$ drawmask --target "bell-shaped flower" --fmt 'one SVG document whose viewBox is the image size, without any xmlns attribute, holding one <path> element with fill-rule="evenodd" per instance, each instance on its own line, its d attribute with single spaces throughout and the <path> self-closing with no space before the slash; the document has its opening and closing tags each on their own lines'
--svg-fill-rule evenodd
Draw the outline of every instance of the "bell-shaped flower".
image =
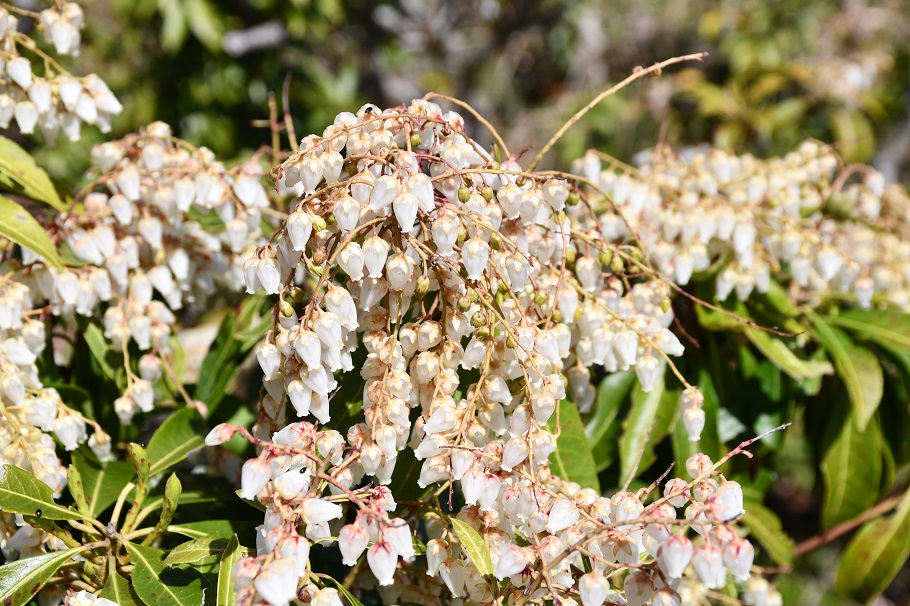
<svg viewBox="0 0 910 606">
<path fill-rule="evenodd" d="M 463 244 L 461 255 L 462 261 L 467 272 L 468 279 L 473 280 L 480 280 L 483 276 L 490 254 L 490 249 L 488 244 L 479 238 L 472 238 Z"/>
<path fill-rule="evenodd" d="M 369 539 L 367 531 L 360 524 L 347 524 L 340 529 L 338 541 L 344 564 L 348 566 L 354 566 L 368 545 Z"/>
<path fill-rule="evenodd" d="M 270 467 L 266 459 L 258 457 L 246 461 L 242 467 L 241 476 L 241 491 L 240 496 L 247 500 L 254 500 L 266 485 L 271 477 Z"/>
<path fill-rule="evenodd" d="M 307 524 L 318 524 L 340 518 L 343 513 L 343 509 L 340 505 L 318 498 L 309 498 L 304 500 L 300 508 L 303 519 Z"/>
<path fill-rule="evenodd" d="M 388 586 L 393 584 L 394 580 L 394 575 L 397 565 L 398 555 L 395 549 L 388 542 L 378 541 L 368 550 L 367 557 L 368 564 L 375 577 L 380 586 Z"/>
<path fill-rule="evenodd" d="M 605 602 L 607 595 L 610 591 L 609 581 L 603 575 L 591 572 L 583 575 L 579 578 L 578 585 L 578 590 L 580 595 L 582 606 L 600 606 Z"/>
<path fill-rule="evenodd" d="M 296 563 L 286 558 L 276 558 L 267 565 L 254 580 L 253 584 L 259 596 L 271 606 L 286 606 L 296 598 L 299 579 L 296 569 Z"/>
<path fill-rule="evenodd" d="M 661 547 L 658 554 L 658 563 L 660 568 L 667 577 L 671 579 L 679 579 L 682 575 L 692 558 L 694 549 L 691 541 L 686 537 L 682 535 L 672 535 Z"/>
<path fill-rule="evenodd" d="M 733 574 L 735 579 L 740 582 L 748 581 L 754 557 L 754 548 L 748 540 L 740 537 L 736 537 L 729 542 L 723 549 L 723 561 Z"/>
<path fill-rule="evenodd" d="M 726 583 L 726 570 L 721 550 L 717 547 L 711 544 L 704 544 L 695 549 L 693 557 L 693 564 L 697 577 L 706 589 L 721 589 Z"/>
</svg>

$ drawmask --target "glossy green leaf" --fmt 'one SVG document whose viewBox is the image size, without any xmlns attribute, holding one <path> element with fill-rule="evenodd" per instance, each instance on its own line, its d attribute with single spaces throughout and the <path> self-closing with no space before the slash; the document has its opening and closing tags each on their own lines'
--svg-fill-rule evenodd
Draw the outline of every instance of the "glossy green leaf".
<svg viewBox="0 0 910 606">
<path fill-rule="evenodd" d="M 562 400 L 558 405 L 558 411 L 553 414 L 547 423 L 547 429 L 555 435 L 559 430 L 556 449 L 549 457 L 551 469 L 555 474 L 568 481 L 576 482 L 584 488 L 593 488 L 599 492 L 600 488 L 595 463 L 578 409 L 575 404 L 568 400 Z M 559 426 L 557 429 L 557 417 Z"/>
<path fill-rule="evenodd" d="M 153 532 L 143 539 L 142 544 L 147 545 L 152 543 L 169 526 L 175 515 L 181 494 L 182 490 L 182 486 L 180 481 L 176 474 L 172 473 L 167 480 L 163 497 L 160 515 L 158 520 L 155 525 Z"/>
<path fill-rule="evenodd" d="M 88 515 L 96 517 L 116 501 L 122 489 L 132 480 L 134 472 L 131 464 L 125 461 L 111 461 L 102 465 L 77 451 L 73 455 L 73 463 L 80 473 L 82 478 L 88 508 Z"/>
<path fill-rule="evenodd" d="M 69 550 L 52 552 L 15 561 L 0 567 L 0 604 L 7 606 L 22 606 L 28 603 L 38 592 L 52 575 L 65 563 L 84 549 L 80 546 Z"/>
<path fill-rule="evenodd" d="M 234 585 L 234 576 L 233 571 L 235 565 L 241 556 L 240 545 L 236 534 L 232 535 L 220 557 L 217 584 L 216 604 L 219 606 L 232 606 L 236 603 Z"/>
<path fill-rule="evenodd" d="M 866 602 L 887 588 L 910 557 L 910 493 L 906 493 L 896 512 L 889 517 L 875 519 L 865 524 L 851 540 L 841 558 L 836 577 L 836 586 L 842 592 L 861 602 Z"/>
<path fill-rule="evenodd" d="M 860 431 L 853 419 L 849 418 L 839 426 L 839 433 L 824 455 L 820 465 L 825 487 L 821 518 L 823 527 L 828 528 L 857 515 L 874 504 L 878 495 L 882 472 L 882 458 L 883 438 L 877 423 L 873 422 L 868 425 L 865 431 Z"/>
<path fill-rule="evenodd" d="M 43 258 L 51 265 L 60 271 L 64 269 L 63 263 L 56 249 L 44 228 L 32 215 L 19 204 L 8 198 L 0 195 L 0 235 L 30 250 Z"/>
<path fill-rule="evenodd" d="M 205 429 L 199 412 L 191 408 L 183 408 L 171 415 L 156 431 L 149 442 L 147 450 L 150 466 L 151 476 L 160 473 L 184 459 L 188 453 L 204 445 L 204 436 L 208 433 Z"/>
<path fill-rule="evenodd" d="M 595 469 L 599 472 L 607 468 L 614 461 L 618 448 L 618 440 L 622 429 L 618 418 L 624 403 L 637 379 L 634 372 L 630 371 L 612 373 L 604 378 L 598 387 L 595 401 L 593 414 L 585 426 L 585 431 L 594 461 Z"/>
<path fill-rule="evenodd" d="M 324 577 L 331 581 L 337 588 L 339 592 L 348 602 L 352 606 L 364 606 L 348 589 L 344 587 L 344 585 L 332 577 L 329 576 Z"/>
<path fill-rule="evenodd" d="M 126 385 L 125 375 L 122 371 L 123 367 L 123 360 L 122 355 L 104 335 L 103 331 L 97 323 L 89 322 L 83 331 L 83 337 L 92 356 L 100 367 L 104 375 L 121 389 L 125 389 Z"/>
<path fill-rule="evenodd" d="M 630 480 L 633 473 L 637 474 L 648 468 L 655 460 L 653 449 L 655 444 L 661 440 L 672 425 L 678 408 L 678 392 L 666 389 L 663 373 L 665 363 L 661 362 L 661 375 L 651 392 L 645 393 L 637 383 L 632 390 L 632 403 L 631 408 L 623 424 L 623 433 L 619 441 L 620 465 L 620 481 L 625 482 Z"/>
<path fill-rule="evenodd" d="M 51 488 L 28 472 L 14 465 L 7 464 L 5 468 L 5 476 L 0 484 L 0 509 L 9 514 L 17 513 L 27 515 L 33 515 L 52 520 L 80 520 L 84 518 L 83 514 L 70 508 L 57 504 L 53 499 L 53 492 Z"/>
<path fill-rule="evenodd" d="M 67 208 L 55 189 L 50 178 L 44 170 L 37 166 L 33 157 L 25 150 L 10 139 L 0 136 L 0 189 L 23 195 L 36 201 L 46 203 L 60 212 L 66 212 Z"/>
<path fill-rule="evenodd" d="M 910 354 L 910 314 L 890 309 L 872 310 L 848 309 L 835 316 L 826 316 L 826 321 L 830 323 L 852 331 L 857 338 L 872 341 L 890 349 L 896 349 Z"/>
<path fill-rule="evenodd" d="M 860 430 L 865 428 L 880 403 L 883 393 L 883 374 L 881 366 L 876 357 L 871 351 L 854 343 L 843 331 L 832 326 L 822 317 L 812 314 L 811 317 L 816 338 L 828 352 L 832 359 L 838 374 L 846 386 L 853 410 L 854 417 Z"/>
<path fill-rule="evenodd" d="M 210 557 L 216 556 L 220 558 L 223 553 L 229 546 L 230 540 L 222 537 L 214 536 L 210 536 L 199 539 L 195 539 L 177 546 L 170 551 L 165 558 L 165 563 L 168 567 L 183 564 L 190 564 L 195 563 Z"/>
<path fill-rule="evenodd" d="M 457 536 L 462 547 L 481 575 L 486 576 L 493 574 L 493 566 L 489 548 L 479 533 L 472 526 L 454 517 L 450 519 L 454 531 Z"/>
<path fill-rule="evenodd" d="M 744 504 L 745 513 L 741 521 L 750 531 L 752 536 L 756 539 L 777 564 L 788 567 L 792 565 L 794 545 L 793 540 L 783 531 L 780 520 L 776 514 L 757 502 L 747 500 Z"/>
<path fill-rule="evenodd" d="M 115 570 L 109 572 L 105 584 L 98 597 L 113 601 L 119 606 L 141 606 L 142 602 L 132 588 L 129 581 Z"/>
<path fill-rule="evenodd" d="M 221 39 L 223 32 L 223 27 L 219 19 L 218 14 L 208 0 L 184 0 L 185 2 L 187 24 L 194 36 L 212 52 L 218 52 L 221 48 Z"/>
<path fill-rule="evenodd" d="M 210 536 L 222 538 L 228 538 L 238 530 L 244 523 L 228 520 L 206 520 L 208 521 L 195 522 L 180 524 L 172 524 L 167 527 L 168 532 L 181 535 L 194 539 L 198 539 Z"/>
<path fill-rule="evenodd" d="M 745 330 L 746 336 L 764 356 L 782 371 L 798 382 L 804 380 L 834 373 L 834 367 L 827 361 L 801 359 L 792 351 L 782 339 L 764 331 L 753 329 Z"/>
<path fill-rule="evenodd" d="M 141 599 L 147 604 L 155 606 L 180 606 L 202 603 L 203 593 L 202 580 L 197 574 L 185 569 L 168 569 L 164 561 L 165 551 L 125 541 L 124 546 L 135 568 L 131 576 L 134 589 Z"/>
</svg>

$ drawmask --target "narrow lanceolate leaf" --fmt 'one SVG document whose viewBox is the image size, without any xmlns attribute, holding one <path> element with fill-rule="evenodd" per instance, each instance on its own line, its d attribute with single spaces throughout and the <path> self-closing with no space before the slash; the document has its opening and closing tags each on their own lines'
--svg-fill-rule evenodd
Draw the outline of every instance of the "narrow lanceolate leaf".
<svg viewBox="0 0 910 606">
<path fill-rule="evenodd" d="M 821 360 L 805 360 L 798 357 L 781 339 L 761 330 L 751 329 L 745 331 L 745 335 L 766 358 L 778 368 L 799 383 L 804 380 L 834 373 L 834 369 L 829 362 Z"/>
<path fill-rule="evenodd" d="M 645 393 L 637 383 L 633 388 L 631 408 L 623 424 L 623 432 L 619 442 L 620 464 L 620 481 L 625 482 L 630 481 L 636 475 L 649 467 L 655 461 L 654 445 L 662 439 L 670 428 L 677 412 L 679 395 L 677 391 L 666 389 L 664 378 L 664 363 L 661 362 L 660 377 L 651 392 Z"/>
<path fill-rule="evenodd" d="M 63 263 L 57 251 L 45 230 L 37 220 L 19 204 L 8 198 L 0 195 L 0 235 L 30 250 L 43 258 L 51 265 L 62 272 L 64 268 Z"/>
<path fill-rule="evenodd" d="M 7 464 L 4 478 L 0 485 L 0 507 L 5 513 L 31 515 L 53 520 L 77 520 L 84 519 L 84 515 L 68 507 L 65 507 L 54 502 L 52 489 L 28 472 L 18 467 Z"/>
<path fill-rule="evenodd" d="M 132 543 L 126 541 L 124 544 L 131 561 L 135 566 L 131 577 L 134 589 L 144 603 L 154 606 L 182 606 L 192 604 L 201 604 L 203 597 L 202 578 L 191 571 L 183 569 L 168 569 L 164 560 L 165 553 L 161 550 Z"/>
<path fill-rule="evenodd" d="M 595 463 L 579 412 L 575 404 L 568 400 L 564 400 L 558 403 L 558 411 L 559 435 L 557 439 L 557 448 L 549 457 L 551 469 L 555 474 L 568 481 L 576 482 L 584 488 L 593 488 L 599 492 L 600 488 Z M 557 413 L 554 413 L 548 421 L 547 426 L 549 431 L 556 433 Z"/>
<path fill-rule="evenodd" d="M 162 472 L 185 458 L 188 453 L 204 445 L 204 437 L 207 432 L 203 425 L 201 415 L 195 409 L 184 408 L 171 415 L 158 429 L 152 437 L 148 445 L 147 452 L 150 463 L 150 474 L 155 475 Z"/>
<path fill-rule="evenodd" d="M 887 348 L 899 350 L 910 354 L 910 314 L 894 310 L 869 310 L 851 309 L 842 312 L 836 316 L 825 317 L 828 322 L 852 331 L 857 338 L 875 342 Z"/>
<path fill-rule="evenodd" d="M 193 539 L 200 539 L 210 536 L 228 539 L 240 527 L 245 523 L 228 520 L 209 520 L 201 522 L 194 522 L 176 525 L 169 525 L 166 530 L 170 533 L 176 534 Z"/>
<path fill-rule="evenodd" d="M 0 137 L 0 189 L 23 195 L 34 200 L 46 203 L 62 213 L 68 209 L 57 193 L 47 173 L 37 166 L 33 157 L 17 144 L 5 137 Z"/>
<path fill-rule="evenodd" d="M 618 440 L 621 430 L 621 426 L 618 420 L 621 409 L 637 379 L 634 372 L 630 371 L 612 373 L 604 378 L 598 387 L 595 401 L 593 414 L 585 426 L 585 432 L 595 464 L 595 469 L 599 472 L 607 468 L 614 461 L 618 447 Z"/>
<path fill-rule="evenodd" d="M 794 545 L 793 540 L 783 531 L 780 520 L 775 513 L 756 502 L 749 501 L 744 504 L 745 513 L 741 522 L 750 529 L 751 534 L 760 544 L 777 564 L 788 567 L 792 565 Z"/>
<path fill-rule="evenodd" d="M 107 599 L 113 601 L 119 606 L 142 606 L 142 602 L 132 589 L 128 580 L 115 570 L 109 572 L 104 586 L 98 597 Z"/>
<path fill-rule="evenodd" d="M 191 564 L 196 563 L 213 556 L 221 557 L 224 552 L 229 549 L 233 549 L 230 544 L 231 540 L 215 536 L 211 536 L 190 541 L 182 544 L 172 549 L 165 558 L 165 564 L 170 567 L 182 564 Z M 236 548 L 241 552 L 247 551 L 239 546 Z M 237 535 L 232 535 L 235 539 Z"/>
<path fill-rule="evenodd" d="M 836 586 L 840 591 L 861 602 L 866 602 L 887 588 L 910 556 L 910 493 L 906 493 L 903 498 L 896 513 L 890 517 L 876 519 L 864 525 L 848 544 L 839 564 L 836 579 Z"/>
<path fill-rule="evenodd" d="M 882 397 L 884 388 L 882 368 L 875 355 L 867 349 L 856 344 L 841 330 L 833 326 L 825 319 L 812 313 L 811 317 L 814 329 L 813 333 L 818 341 L 829 352 L 839 376 L 845 384 L 851 403 L 854 417 L 860 430 L 864 429 L 878 407 Z"/>
<path fill-rule="evenodd" d="M 240 547 L 237 534 L 231 536 L 230 540 L 221 555 L 217 581 L 217 587 L 216 604 L 219 606 L 234 606 L 235 602 L 234 579 L 233 570 L 236 563 L 241 557 Z"/>
<path fill-rule="evenodd" d="M 73 464 L 80 473 L 82 480 L 88 508 L 87 514 L 91 517 L 96 517 L 115 502 L 122 489 L 131 481 L 134 472 L 131 464 L 125 461 L 113 461 L 101 464 L 94 461 L 77 451 L 73 455 Z"/>
<path fill-rule="evenodd" d="M 462 547 L 470 558 L 480 573 L 484 576 L 493 575 L 493 566 L 489 548 L 479 533 L 471 526 L 465 522 L 454 518 L 450 518 L 455 534 L 457 535 Z"/>
<path fill-rule="evenodd" d="M 332 577 L 330 576 L 325 577 L 332 582 L 336 586 L 338 590 L 345 598 L 351 606 L 364 606 L 344 585 Z"/>
<path fill-rule="evenodd" d="M 81 546 L 63 551 L 57 551 L 15 561 L 0 567 L 0 604 L 7 606 L 21 606 L 29 602 L 60 567 L 83 549 Z"/>
<path fill-rule="evenodd" d="M 825 488 L 822 510 L 822 527 L 827 528 L 856 516 L 875 503 L 881 481 L 883 437 L 876 422 L 870 423 L 864 432 L 859 430 L 853 418 L 844 420 L 838 435 L 822 458 L 821 467 Z"/>
</svg>

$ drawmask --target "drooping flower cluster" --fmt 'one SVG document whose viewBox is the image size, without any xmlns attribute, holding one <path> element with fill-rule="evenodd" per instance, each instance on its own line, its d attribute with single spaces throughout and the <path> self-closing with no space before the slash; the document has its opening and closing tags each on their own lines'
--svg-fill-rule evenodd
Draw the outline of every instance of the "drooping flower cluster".
<svg viewBox="0 0 910 606">
<path fill-rule="evenodd" d="M 832 149 L 809 140 L 784 157 L 761 160 L 749 155 L 736 156 L 720 150 L 695 148 L 677 154 L 664 147 L 642 154 L 640 168 L 606 166 L 596 152 L 589 152 L 574 168 L 616 205 L 600 217 L 603 236 L 613 243 L 635 237 L 658 272 L 683 286 L 703 272 L 714 272 L 717 299 L 724 300 L 732 293 L 746 301 L 753 291 L 765 293 L 772 277 L 781 281 L 797 302 L 816 303 L 824 297 L 846 298 L 867 309 L 875 299 L 905 309 L 910 308 L 910 248 L 906 216 L 910 201 L 902 187 L 886 186 L 882 175 L 867 167 L 840 167 Z"/>
<path fill-rule="evenodd" d="M 175 313 L 189 303 L 202 309 L 207 298 L 218 290 L 235 293 L 242 288 L 242 262 L 262 240 L 262 209 L 269 204 L 259 165 L 254 159 L 228 171 L 207 149 L 196 149 L 173 137 L 167 124 L 154 123 L 141 133 L 95 147 L 93 180 L 76 197 L 73 210 L 58 217 L 48 231 L 70 250 L 76 261 L 60 272 L 25 247 L 17 257 L 10 248 L 0 268 L 4 278 L 0 286 L 0 476 L 8 462 L 29 471 L 59 494 L 65 485 L 67 476 L 57 457 L 51 432 L 69 452 L 85 441 L 103 461 L 110 457 L 111 441 L 99 426 L 65 404 L 55 389 L 43 386 L 35 360 L 44 354 L 51 327 L 74 328 L 79 317 L 100 322 L 115 351 L 127 351 L 132 343 L 141 354 L 134 369 L 125 355 L 126 390 L 113 404 L 121 423 L 128 424 L 138 411 L 150 412 L 155 403 L 154 383 L 173 368 L 172 334 L 177 323 Z M 0 541 L 10 561 L 19 550 L 11 536 L 27 527 L 8 519 L 5 535 L 0 524 Z M 95 430 L 89 437 L 86 423 Z"/>
<path fill-rule="evenodd" d="M 61 55 L 78 56 L 82 28 L 84 24 L 83 11 L 77 3 L 57 3 L 37 14 L 13 7 L 0 6 L 0 128 L 7 128 L 14 119 L 22 134 L 33 134 L 37 128 L 49 144 L 55 142 L 60 129 L 71 142 L 80 140 L 82 123 L 96 126 L 103 132 L 110 132 L 111 117 L 120 113 L 122 106 L 102 79 L 93 73 L 82 78 L 72 75 L 47 54 L 26 34 L 18 31 L 18 14 L 36 19 L 39 29 L 43 30 L 45 40 Z M 41 75 L 34 72 L 34 65 L 44 65 Z"/>
<path fill-rule="evenodd" d="M 308 549 L 300 543 L 336 535 L 346 564 L 353 565 L 362 554 L 388 601 L 398 601 L 403 584 L 392 584 L 397 574 L 412 575 L 411 568 L 397 565 L 413 558 L 414 517 L 389 518 L 395 507 L 386 490 L 403 458 L 420 460 L 420 471 L 408 479 L 422 489 L 459 486 L 463 506 L 450 514 L 432 514 L 426 534 L 429 579 L 404 583 L 438 597 L 443 587 L 466 603 L 490 603 L 495 590 L 465 547 L 466 538 L 447 521 L 455 516 L 485 538 L 495 575 L 513 593 L 540 599 L 561 587 L 562 597 L 580 591 L 583 604 L 603 604 L 610 590 L 604 571 L 629 567 L 625 599 L 641 605 L 655 594 L 678 604 L 677 586 L 690 557 L 660 557 L 662 546 L 687 525 L 704 531 L 704 548 L 686 545 L 701 584 L 716 588 L 725 576 L 722 552 L 737 535 L 726 525 L 742 513 L 742 492 L 734 482 L 715 481 L 710 461 L 697 459 L 693 482 L 674 482 L 673 505 L 642 505 L 643 494 L 619 493 L 610 500 L 550 474 L 547 457 L 555 450 L 559 403 L 566 398 L 585 411 L 593 403 L 592 369 L 635 369 L 644 391 L 651 390 L 669 357 L 683 354 L 683 346 L 668 328 L 672 320 L 665 283 L 622 272 L 626 261 L 641 260 L 637 247 L 611 245 L 569 181 L 551 173 L 525 173 L 513 158 L 500 164 L 466 134 L 461 116 L 419 99 L 408 106 L 382 110 L 367 104 L 357 114 L 341 113 L 322 135 L 305 136 L 298 151 L 273 172 L 279 190 L 300 196 L 284 227 L 244 265 L 247 289 L 279 295 L 274 328 L 257 354 L 266 387 L 254 436 L 243 432 L 263 450 L 242 467 L 243 494 L 269 505 L 255 558 L 241 560 L 236 573 L 244 604 L 261 599 L 275 606 L 287 604 L 300 591 L 307 592 Z M 362 410 L 332 402 L 332 395 L 357 372 L 362 386 Z M 685 423 L 696 438 L 704 421 L 698 389 L 687 386 L 682 404 L 693 419 Z M 239 428 L 222 424 L 209 435 L 208 444 L 224 443 Z M 729 566 L 739 578 L 747 578 L 752 556 L 737 555 Z M 310 291 L 306 306 L 294 306 L 301 287 Z M 675 507 L 689 504 L 686 517 L 677 521 Z M 583 577 L 585 562 L 595 564 L 595 572 Z"/>
</svg>

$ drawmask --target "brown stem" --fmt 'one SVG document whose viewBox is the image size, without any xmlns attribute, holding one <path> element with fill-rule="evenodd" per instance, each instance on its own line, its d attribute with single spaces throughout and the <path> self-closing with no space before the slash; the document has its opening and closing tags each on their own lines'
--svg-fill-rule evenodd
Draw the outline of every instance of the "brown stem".
<svg viewBox="0 0 910 606">
<path fill-rule="evenodd" d="M 794 557 L 799 557 L 824 545 L 833 541 L 868 521 L 886 513 L 896 507 L 907 494 L 902 493 L 888 498 L 855 517 L 839 524 L 819 534 L 800 542 L 794 549 Z"/>
</svg>

